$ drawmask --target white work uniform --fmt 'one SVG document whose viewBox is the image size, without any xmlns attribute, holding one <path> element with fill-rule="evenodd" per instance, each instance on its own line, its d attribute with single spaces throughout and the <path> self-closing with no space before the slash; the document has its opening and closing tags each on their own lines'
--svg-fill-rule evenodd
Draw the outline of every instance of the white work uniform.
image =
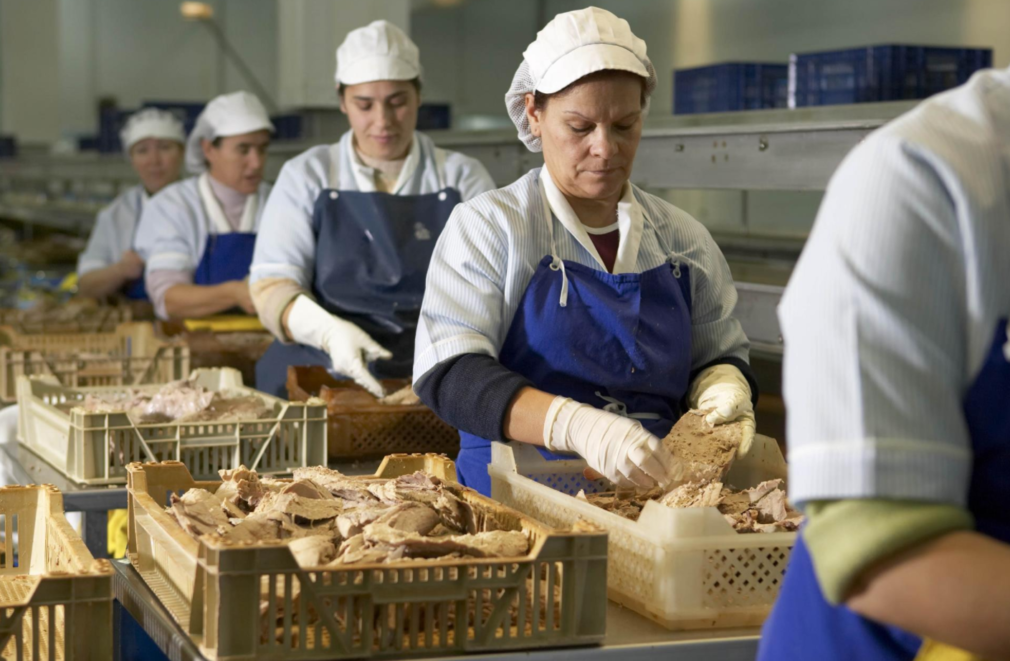
<svg viewBox="0 0 1010 661">
<path fill-rule="evenodd" d="M 142 185 L 136 185 L 119 194 L 110 204 L 99 211 L 86 248 L 79 256 L 77 270 L 79 277 L 93 271 L 111 266 L 119 262 L 124 252 L 133 249 L 136 230 L 146 201 L 149 197 Z"/>
<path fill-rule="evenodd" d="M 809 239 L 778 311 L 785 342 L 784 391 L 789 413 L 790 498 L 795 502 L 859 498 L 924 500 L 966 506 L 973 466 L 972 440 L 963 408 L 966 395 L 996 344 L 1005 341 L 1003 354 L 1010 362 L 1010 338 L 1005 327 L 1010 305 L 1010 70 L 978 72 L 965 86 L 934 97 L 878 131 L 850 153 L 832 179 Z"/>
<path fill-rule="evenodd" d="M 261 183 L 257 193 L 249 197 L 240 227 L 236 231 L 231 228 L 217 200 L 212 195 L 201 195 L 199 180 L 210 175 L 204 174 L 170 185 L 152 197 L 144 208 L 137 234 L 136 247 L 146 264 L 146 273 L 149 279 L 151 272 L 160 270 L 193 271 L 198 265 L 205 251 L 209 235 L 236 232 L 257 232 L 271 185 L 265 182 Z"/>
<path fill-rule="evenodd" d="M 283 167 L 265 208 L 262 232 L 258 235 L 251 273 L 251 282 L 266 278 L 287 278 L 295 281 L 303 288 L 310 289 L 316 257 L 316 238 L 312 227 L 314 207 L 321 191 L 328 189 L 367 192 L 375 192 L 375 170 L 362 163 L 354 149 L 352 131 L 347 131 L 336 144 L 313 147 L 287 162 Z M 396 183 L 391 193 L 395 195 L 419 195 L 436 193 L 447 187 L 458 190 L 462 199 L 467 200 L 496 186 L 481 162 L 462 154 L 437 148 L 430 138 L 415 131 L 412 146 Z"/>
<path fill-rule="evenodd" d="M 507 187 L 489 192 L 457 206 L 440 238 L 428 272 L 425 298 L 416 336 L 414 375 L 415 383 L 438 363 L 462 354 L 479 353 L 497 357 L 531 279 L 544 257 L 552 254 L 552 232 L 555 245 L 554 256 L 606 273 L 586 230 L 571 211 L 558 215 L 558 209 L 566 207 L 556 195 L 547 194 L 555 212 L 548 221 L 538 180 L 542 171 L 538 167 Z M 708 231 L 687 213 L 630 184 L 632 195 L 619 205 L 618 220 L 620 242 L 614 273 L 640 273 L 656 268 L 672 258 L 691 269 L 691 369 L 731 356 L 746 361 L 750 345 L 738 321 L 732 315 L 737 297 L 727 263 Z"/>
</svg>

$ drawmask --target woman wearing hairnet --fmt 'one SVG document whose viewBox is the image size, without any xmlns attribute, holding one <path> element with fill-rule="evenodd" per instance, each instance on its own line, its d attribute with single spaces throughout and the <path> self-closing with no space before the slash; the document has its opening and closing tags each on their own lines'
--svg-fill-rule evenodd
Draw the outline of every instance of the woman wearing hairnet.
<svg viewBox="0 0 1010 661">
<path fill-rule="evenodd" d="M 262 322 L 278 339 L 257 365 L 257 389 L 284 396 L 287 365 L 322 365 L 352 379 L 379 397 L 383 391 L 368 365 L 378 360 L 373 373 L 382 378 L 409 377 L 413 360 L 414 336 L 428 265 L 435 244 L 455 204 L 495 187 L 485 168 L 476 159 L 437 148 L 429 138 L 415 130 L 420 99 L 421 71 L 417 46 L 398 27 L 381 20 L 350 32 L 338 50 L 336 79 L 341 108 L 352 127 L 337 144 L 314 147 L 285 164 L 267 204 L 252 269 L 251 289 Z"/>
<path fill-rule="evenodd" d="M 78 261 L 78 290 L 84 297 L 103 298 L 121 291 L 128 299 L 147 299 L 143 280 L 144 262 L 134 249 L 135 235 L 144 205 L 155 193 L 179 179 L 183 160 L 185 135 L 181 122 L 169 112 L 150 108 L 134 113 L 125 124 L 120 134 L 123 149 L 134 169 L 141 179 L 141 183 L 126 190 L 99 212 L 87 246 Z"/>
<path fill-rule="evenodd" d="M 423 401 L 462 433 L 457 469 L 463 484 L 489 493 L 490 439 L 505 439 L 539 445 L 547 458 L 574 452 L 619 486 L 649 487 L 679 477 L 679 469 L 659 441 L 687 406 L 712 410 L 709 419 L 716 424 L 745 417 L 753 437 L 752 399 L 757 391 L 747 363 L 749 343 L 732 312 L 737 298 L 727 264 L 707 231 L 687 214 L 628 182 L 656 75 L 643 42 L 632 33 L 627 22 L 602 9 L 592 8 L 557 15 L 528 47 L 505 101 L 522 140 L 533 151 L 543 151 L 545 163 L 509 186 L 457 206 L 434 252 L 417 334 L 414 388 Z"/>
<path fill-rule="evenodd" d="M 236 308 L 255 314 L 247 282 L 257 230 L 270 185 L 263 181 L 266 153 L 273 127 L 261 102 L 248 92 L 237 92 L 214 98 L 202 112 L 187 142 L 186 166 L 195 176 L 170 186 L 151 199 L 144 209 L 136 240 L 137 250 L 146 263 L 146 288 L 158 316 L 163 319 L 203 317 Z"/>
</svg>

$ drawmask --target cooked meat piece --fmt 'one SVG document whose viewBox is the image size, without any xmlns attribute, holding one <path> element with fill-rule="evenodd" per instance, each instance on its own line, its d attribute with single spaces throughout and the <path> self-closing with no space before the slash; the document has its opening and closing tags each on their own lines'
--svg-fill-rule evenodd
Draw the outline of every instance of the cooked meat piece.
<svg viewBox="0 0 1010 661">
<path fill-rule="evenodd" d="M 335 498 L 329 491 L 309 479 L 303 479 L 292 482 L 280 490 L 282 494 L 292 493 L 307 498 L 324 499 L 331 500 Z"/>
<path fill-rule="evenodd" d="M 392 508 L 385 506 L 363 506 L 345 512 L 336 518 L 336 526 L 342 538 L 346 540 L 360 534 L 365 526 L 373 522 Z"/>
<path fill-rule="evenodd" d="M 287 516 L 291 522 L 298 526 L 315 526 L 321 522 L 333 520 L 342 513 L 343 509 L 342 503 L 336 499 L 309 498 L 293 493 L 282 493 L 271 498 L 262 511 L 268 514 L 278 513 Z"/>
<path fill-rule="evenodd" d="M 418 471 L 412 474 L 401 476 L 383 483 L 369 485 L 369 491 L 382 501 L 392 504 L 404 501 L 420 502 L 434 505 L 441 494 L 441 481 L 436 477 Z"/>
<path fill-rule="evenodd" d="M 371 564 L 384 562 L 394 553 L 402 558 L 402 548 L 397 550 L 392 547 L 383 545 L 370 546 L 365 540 L 363 535 L 359 534 L 341 544 L 337 559 L 332 562 L 331 566 L 350 564 Z"/>
<path fill-rule="evenodd" d="M 464 554 L 479 557 L 516 557 L 525 556 L 529 550 L 529 540 L 523 532 L 519 531 L 499 531 L 482 532 L 471 535 L 453 537 L 457 541 L 465 546 Z"/>
<path fill-rule="evenodd" d="M 195 537 L 205 534 L 215 534 L 230 527 L 228 518 L 221 506 L 221 501 L 212 493 L 204 489 L 191 489 L 180 497 L 172 493 L 170 510 L 180 525 L 186 532 Z"/>
<path fill-rule="evenodd" d="M 378 404 L 389 406 L 412 406 L 420 404 L 420 399 L 413 390 L 412 385 L 409 385 L 401 389 L 378 400 Z"/>
<path fill-rule="evenodd" d="M 154 393 L 135 390 L 103 394 L 89 394 L 81 404 L 87 412 L 102 413 L 125 411 L 131 419 L 139 423 L 221 421 L 228 420 L 234 421 L 253 420 L 268 416 L 273 413 L 273 406 L 266 403 L 261 397 L 240 392 L 214 392 L 186 380 L 181 380 L 164 385 Z"/>
<path fill-rule="evenodd" d="M 692 410 L 682 416 L 663 440 L 664 445 L 672 455 L 686 463 L 688 474 L 681 476 L 683 480 L 703 482 L 721 480 L 729 470 L 743 437 L 743 423 L 736 422 L 713 426 L 705 420 L 708 411 Z"/>
<path fill-rule="evenodd" d="M 289 543 L 288 547 L 300 567 L 318 567 L 331 561 L 336 557 L 337 550 L 332 540 L 321 536 L 311 536 L 293 540 Z"/>
<path fill-rule="evenodd" d="M 248 469 L 243 465 L 236 469 L 219 471 L 223 481 L 216 493 L 222 500 L 226 500 L 234 504 L 243 511 L 248 513 L 255 509 L 266 491 L 262 482 L 256 472 Z"/>
<path fill-rule="evenodd" d="M 370 545 L 383 545 L 391 547 L 403 547 L 405 557 L 422 558 L 440 557 L 452 553 L 457 553 L 477 557 L 516 557 L 528 553 L 529 542 L 525 534 L 520 531 L 498 531 L 484 532 L 473 535 L 460 535 L 440 538 L 424 537 L 415 533 L 404 533 L 382 524 L 369 524 L 363 534 L 366 542 Z"/>
<path fill-rule="evenodd" d="M 439 514 L 429 506 L 422 503 L 408 502 L 392 507 L 375 520 L 376 525 L 386 525 L 395 530 L 408 533 L 416 533 L 420 535 L 427 535 L 442 521 Z"/>
<path fill-rule="evenodd" d="M 309 479 L 330 492 L 335 497 L 348 501 L 346 505 L 350 507 L 352 503 L 375 503 L 376 498 L 361 481 L 353 480 L 337 471 L 320 466 L 297 468 L 292 472 L 295 480 Z"/>
<path fill-rule="evenodd" d="M 717 506 L 722 502 L 723 486 L 721 482 L 711 482 L 706 484 L 695 482 L 689 482 L 676 488 L 658 500 L 665 506 L 676 508 L 707 507 Z"/>
<path fill-rule="evenodd" d="M 439 514 L 443 525 L 456 532 L 465 533 L 476 533 L 476 525 L 474 513 L 471 506 L 448 491 L 444 489 L 434 503 L 434 507 Z"/>
</svg>

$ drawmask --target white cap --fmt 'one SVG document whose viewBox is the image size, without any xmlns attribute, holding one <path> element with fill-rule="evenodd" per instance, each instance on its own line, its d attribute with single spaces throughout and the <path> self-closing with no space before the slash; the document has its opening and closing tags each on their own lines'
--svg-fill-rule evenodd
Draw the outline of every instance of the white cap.
<svg viewBox="0 0 1010 661">
<path fill-rule="evenodd" d="M 131 115 L 119 133 L 123 151 L 128 154 L 133 145 L 142 140 L 152 138 L 171 140 L 185 144 L 186 138 L 183 125 L 176 116 L 167 111 L 154 108 L 147 108 Z"/>
<path fill-rule="evenodd" d="M 645 42 L 633 34 L 628 23 L 610 12 L 596 7 L 588 8 L 559 14 L 538 33 L 536 40 L 529 45 L 505 99 L 509 114 L 519 131 L 519 137 L 531 151 L 542 151 L 540 139 L 530 133 L 525 108 L 525 94 L 537 91 L 550 94 L 558 92 L 587 75 L 604 70 L 626 71 L 645 78 L 646 111 L 649 97 L 657 84 L 655 70 L 647 55 Z"/>
<path fill-rule="evenodd" d="M 419 59 L 419 50 L 412 40 L 397 26 L 384 20 L 377 20 L 364 27 L 351 31 L 336 51 L 337 66 L 335 78 L 337 84 L 352 85 L 383 80 L 411 80 L 421 77 L 422 70 Z"/>
<path fill-rule="evenodd" d="M 217 138 L 246 134 L 262 130 L 275 131 L 264 106 L 256 96 L 247 92 L 241 91 L 219 96 L 210 101 L 199 116 L 187 142 L 186 157 L 186 166 L 191 173 L 202 173 L 206 168 L 201 143 L 202 139 L 213 140 Z"/>
</svg>

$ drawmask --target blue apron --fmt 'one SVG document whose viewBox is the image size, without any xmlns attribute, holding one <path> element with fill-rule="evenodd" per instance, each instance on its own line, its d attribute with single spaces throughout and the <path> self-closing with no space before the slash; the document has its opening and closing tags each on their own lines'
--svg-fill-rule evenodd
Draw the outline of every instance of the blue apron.
<svg viewBox="0 0 1010 661">
<path fill-rule="evenodd" d="M 245 279 L 248 275 L 252 261 L 256 237 L 256 233 L 238 232 L 221 234 L 210 234 L 203 254 L 194 274 L 194 284 L 204 286 L 215 285 L 230 281 Z"/>
<path fill-rule="evenodd" d="M 659 438 L 666 435 L 680 415 L 681 401 L 687 391 L 691 367 L 691 308 L 689 267 L 679 265 L 672 253 L 667 263 L 640 274 L 612 274 L 558 258 L 553 245 L 553 219 L 545 202 L 551 227 L 552 255 L 544 256 L 525 291 L 498 357 L 502 365 L 528 378 L 535 388 L 614 412 L 641 419 L 644 426 Z M 459 481 L 483 494 L 490 495 L 489 464 L 491 460 L 490 441 L 461 431 L 461 449 L 456 462 Z M 570 458 L 541 449 L 547 459 Z"/>
<path fill-rule="evenodd" d="M 428 267 L 436 242 L 454 208 L 462 199 L 454 188 L 444 188 L 437 193 L 405 195 L 326 189 L 321 192 L 314 205 L 313 230 L 316 241 L 316 256 L 312 290 L 317 302 L 329 312 L 357 325 L 394 356 L 390 361 L 378 361 L 371 370 L 379 378 L 409 378 L 412 372 L 415 333 L 423 296 Z M 332 363 L 326 352 L 302 345 L 286 345 L 275 341 L 256 365 L 257 390 L 286 398 L 287 367 L 294 365 L 320 365 L 331 369 Z"/>
<path fill-rule="evenodd" d="M 877 623 L 857 614 L 845 606 L 832 606 L 823 598 L 810 557 L 801 535 L 792 553 L 779 598 L 764 628 L 758 657 L 759 661 L 819 660 L 902 661 L 915 659 L 922 644 L 922 638 L 897 628 Z M 1008 341 L 1007 319 L 1002 319 L 997 326 L 995 337 L 980 372 L 964 398 L 963 407 L 974 455 L 968 507 L 975 517 L 978 531 L 1004 543 L 1010 543 L 1010 516 L 999 506 L 1010 498 L 1010 481 L 1006 477 L 1010 469 L 1010 356 L 1003 350 Z"/>
</svg>

